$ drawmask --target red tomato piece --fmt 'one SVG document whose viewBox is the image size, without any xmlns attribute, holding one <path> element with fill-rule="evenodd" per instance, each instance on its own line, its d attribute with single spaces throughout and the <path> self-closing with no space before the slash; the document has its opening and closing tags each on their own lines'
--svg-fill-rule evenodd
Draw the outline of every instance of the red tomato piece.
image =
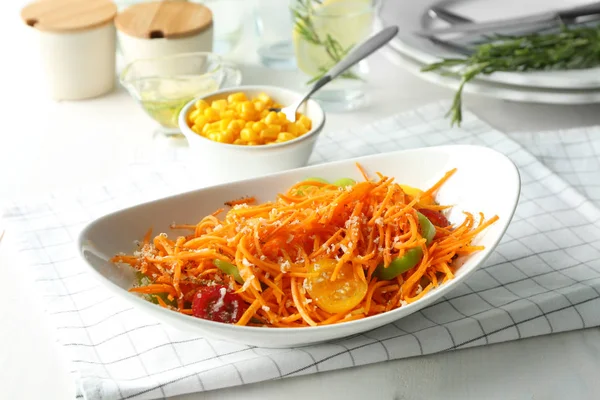
<svg viewBox="0 0 600 400">
<path fill-rule="evenodd" d="M 425 209 L 419 209 L 418 211 L 426 217 L 431 221 L 433 225 L 441 227 L 446 227 L 450 225 L 449 221 L 447 219 L 441 212 L 433 210 Z"/>
<path fill-rule="evenodd" d="M 192 311 L 194 316 L 200 318 L 217 322 L 230 323 L 237 323 L 248 307 L 248 306 L 238 294 L 232 292 L 224 285 L 217 285 L 213 286 L 204 286 L 199 289 L 194 296 L 192 304 Z"/>
</svg>

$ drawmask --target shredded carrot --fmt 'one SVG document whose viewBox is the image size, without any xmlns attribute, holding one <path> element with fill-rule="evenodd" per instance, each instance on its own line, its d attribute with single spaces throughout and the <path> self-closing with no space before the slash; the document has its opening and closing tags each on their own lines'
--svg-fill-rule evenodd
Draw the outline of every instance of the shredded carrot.
<svg viewBox="0 0 600 400">
<path fill-rule="evenodd" d="M 240 199 L 228 201 L 224 203 L 226 205 L 230 207 L 232 207 L 236 205 L 245 204 L 251 204 L 255 202 L 256 201 L 255 197 L 246 197 Z"/>
<path fill-rule="evenodd" d="M 435 203 L 435 195 L 457 170 L 451 170 L 427 190 L 408 195 L 392 178 L 379 174 L 371 180 L 361 165 L 357 164 L 364 181 L 344 187 L 309 179 L 297 183 L 270 202 L 258 203 L 253 196 L 226 202 L 230 210 L 219 209 L 194 224 L 171 224 L 172 230 L 184 230 L 186 234 L 170 239 L 164 232 L 152 238 L 152 229 L 147 232 L 139 249 L 132 255 L 117 254 L 111 261 L 131 266 L 149 279 L 145 284 L 129 290 L 154 299 L 159 305 L 189 315 L 193 315 L 191 301 L 201 286 L 216 283 L 229 284 L 229 290 L 247 304 L 235 323 L 239 325 L 260 325 L 289 328 L 336 324 L 359 319 L 389 311 L 419 300 L 435 288 L 452 280 L 459 265 L 454 261 L 484 249 L 473 239 L 497 220 L 497 215 L 486 220 L 483 215 L 466 213 L 462 223 L 438 228 L 430 244 L 422 234 L 417 212 L 419 208 L 442 213 L 452 207 Z M 396 258 L 404 257 L 409 250 L 421 247 L 422 257 L 414 267 L 390 280 L 382 280 L 377 273 L 378 268 L 390 268 Z M 239 274 L 230 276 L 215 260 L 229 263 Z M 329 260 L 332 269 L 320 269 L 323 260 Z M 164 302 L 164 294 L 173 304 Z"/>
<path fill-rule="evenodd" d="M 156 298 L 158 302 L 158 303 L 161 307 L 166 308 L 168 307 L 166 303 L 164 301 L 160 296 L 156 296 Z"/>
</svg>

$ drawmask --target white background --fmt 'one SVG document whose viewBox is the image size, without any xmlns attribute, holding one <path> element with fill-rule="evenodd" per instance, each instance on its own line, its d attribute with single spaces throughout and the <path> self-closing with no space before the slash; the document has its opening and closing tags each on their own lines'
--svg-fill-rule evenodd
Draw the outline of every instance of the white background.
<svg viewBox="0 0 600 400">
<path fill-rule="evenodd" d="M 133 152 L 158 145 L 151 138 L 154 125 L 122 88 L 95 100 L 54 103 L 44 93 L 35 44 L 35 32 L 21 25 L 18 12 L 25 2 L 19 0 L 0 3 L 0 25 L 2 29 L 2 86 L 0 142 L 0 207 L 3 198 L 40 193 L 87 182 L 100 182 L 119 175 L 130 161 Z M 242 398 L 278 399 L 284 394 L 289 399 L 319 397 L 346 399 L 376 397 L 384 399 L 459 398 L 537 399 L 570 398 L 594 398 L 600 388 L 597 377 L 600 372 L 600 329 L 580 331 L 350 369 L 246 386 L 184 397 L 193 399 Z M 68 374 L 70 368 L 56 344 L 54 333 L 46 324 L 42 305 L 34 293 L 26 271 L 20 270 L 18 263 L 8 263 L 5 251 L 11 241 L 9 231 L 6 240 L 0 247 L 0 275 L 4 284 L 0 306 L 0 399 L 69 399 L 74 397 L 74 388 Z M 401 70 L 382 52 L 371 58 L 372 78 L 368 92 L 372 100 L 369 107 L 356 112 L 328 115 L 326 132 L 364 124 L 392 114 L 438 100 L 450 99 L 452 92 L 429 84 Z M 467 97 L 466 106 L 491 125 L 505 132 L 546 130 L 600 124 L 600 106 L 553 106 L 511 103 L 476 97 Z M 273 72 L 258 66 L 255 53 L 253 31 L 248 28 L 243 42 L 230 57 L 242 66 L 245 84 L 266 83 L 295 87 L 301 82 L 295 72 Z"/>
</svg>

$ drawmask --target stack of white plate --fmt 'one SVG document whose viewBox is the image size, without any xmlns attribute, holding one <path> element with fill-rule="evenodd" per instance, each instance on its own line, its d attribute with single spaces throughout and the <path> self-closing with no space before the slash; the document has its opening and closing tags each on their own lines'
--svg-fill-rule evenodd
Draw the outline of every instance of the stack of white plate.
<svg viewBox="0 0 600 400">
<path fill-rule="evenodd" d="M 426 80 L 455 89 L 459 87 L 460 79 L 459 75 L 442 75 L 438 72 L 420 72 L 423 66 L 438 61 L 443 58 L 464 56 L 432 42 L 428 39 L 418 36 L 415 32 L 430 28 L 448 26 L 447 23 L 437 20 L 429 15 L 429 10 L 435 6 L 440 6 L 479 22 L 520 16 L 579 5 L 587 0 L 554 0 L 531 0 L 527 2 L 512 0 L 389 0 L 384 2 L 380 10 L 378 22 L 379 27 L 397 25 L 400 29 L 399 35 L 390 42 L 388 53 L 405 68 Z M 578 70 L 518 72 L 498 72 L 487 75 L 480 75 L 465 86 L 464 92 L 515 101 L 555 104 L 587 104 L 600 102 L 600 68 Z"/>
</svg>

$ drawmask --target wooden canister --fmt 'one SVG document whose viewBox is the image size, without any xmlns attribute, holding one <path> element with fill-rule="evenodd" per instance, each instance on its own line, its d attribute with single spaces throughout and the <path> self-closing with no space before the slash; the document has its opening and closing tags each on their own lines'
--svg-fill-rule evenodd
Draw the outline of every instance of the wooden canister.
<svg viewBox="0 0 600 400">
<path fill-rule="evenodd" d="M 136 4 L 119 13 L 115 19 L 120 48 L 127 63 L 139 59 L 155 58 L 175 54 L 197 52 L 211 52 L 213 43 L 213 18 L 211 10 L 201 4 L 178 1 L 160 1 Z"/>
<path fill-rule="evenodd" d="M 116 12 L 116 6 L 108 0 L 43 0 L 30 4 L 23 8 L 21 15 L 24 22 L 38 31 L 41 60 L 50 94 L 56 100 L 77 100 L 99 96 L 112 90 L 115 85 L 115 61 L 116 45 L 114 23 Z"/>
</svg>

